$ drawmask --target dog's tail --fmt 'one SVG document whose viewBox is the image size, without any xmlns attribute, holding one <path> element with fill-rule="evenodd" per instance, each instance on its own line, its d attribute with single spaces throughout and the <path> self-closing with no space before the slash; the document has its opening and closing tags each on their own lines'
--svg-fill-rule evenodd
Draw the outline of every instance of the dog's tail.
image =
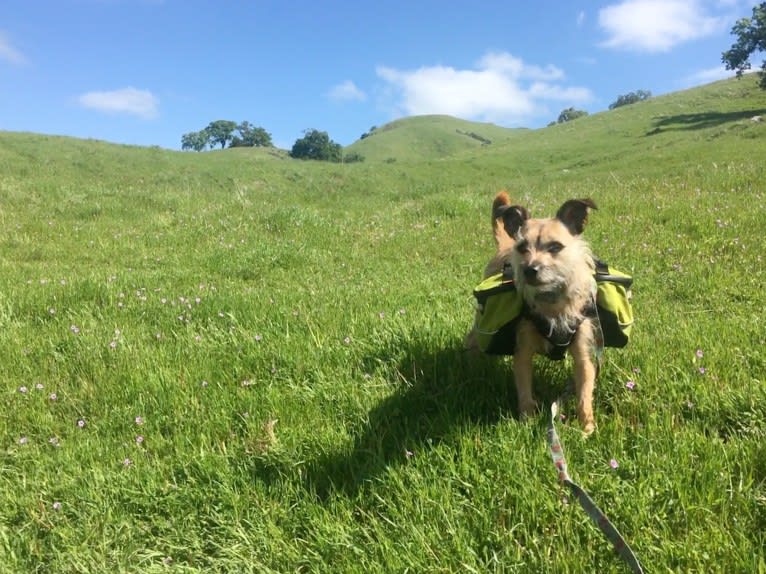
<svg viewBox="0 0 766 574">
<path fill-rule="evenodd" d="M 514 240 L 510 237 L 505 228 L 503 215 L 511 203 L 509 195 L 506 191 L 500 191 L 496 196 L 492 205 L 492 224 L 495 240 L 498 250 L 510 248 L 513 246 Z"/>
</svg>

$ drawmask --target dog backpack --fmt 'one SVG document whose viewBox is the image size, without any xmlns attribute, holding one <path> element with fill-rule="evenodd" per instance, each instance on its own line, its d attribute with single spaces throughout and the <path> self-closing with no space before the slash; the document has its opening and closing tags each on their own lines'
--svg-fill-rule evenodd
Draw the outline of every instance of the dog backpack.
<svg viewBox="0 0 766 574">
<path fill-rule="evenodd" d="M 488 354 L 499 355 L 514 355 L 516 328 L 526 311 L 522 296 L 517 292 L 510 265 L 506 265 L 503 272 L 487 277 L 474 290 L 474 296 L 477 301 L 477 314 L 475 326 L 476 337 L 479 349 Z M 596 310 L 603 337 L 603 345 L 607 347 L 625 347 L 629 341 L 633 322 L 633 313 L 630 300 L 631 296 L 632 277 L 597 260 L 594 278 L 596 285 Z"/>
</svg>

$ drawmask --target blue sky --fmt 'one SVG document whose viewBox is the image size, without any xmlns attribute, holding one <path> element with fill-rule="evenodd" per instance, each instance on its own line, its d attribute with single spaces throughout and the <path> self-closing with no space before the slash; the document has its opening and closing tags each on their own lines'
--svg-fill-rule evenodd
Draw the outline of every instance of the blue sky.
<svg viewBox="0 0 766 574">
<path fill-rule="evenodd" d="M 643 88 L 658 96 L 733 75 L 721 66 L 721 53 L 735 41 L 729 30 L 738 18 L 750 16 L 756 2 L 737 0 L 606 0 L 602 1 L 442 0 L 4 0 L 0 5 L 0 129 L 62 135 L 179 149 L 181 136 L 218 119 L 248 121 L 269 131 L 276 145 L 289 149 L 307 128 L 327 131 L 332 139 L 347 146 L 370 128 L 409 115 L 439 113 L 511 127 L 541 128 L 570 106 L 593 113 L 604 110 L 620 95 Z"/>
</svg>

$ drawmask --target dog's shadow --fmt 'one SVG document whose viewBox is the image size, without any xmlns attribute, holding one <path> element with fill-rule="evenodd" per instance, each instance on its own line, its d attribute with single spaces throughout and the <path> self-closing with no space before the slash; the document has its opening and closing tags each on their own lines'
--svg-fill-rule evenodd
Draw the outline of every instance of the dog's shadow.
<svg viewBox="0 0 766 574">
<path fill-rule="evenodd" d="M 424 347 L 412 346 L 404 350 L 403 357 L 388 367 L 392 393 L 370 411 L 365 423 L 348 446 L 308 463 L 306 469 L 307 487 L 323 499 L 334 493 L 351 495 L 393 466 L 405 463 L 410 457 L 421 455 L 433 446 L 458 435 L 465 426 L 492 425 L 504 417 L 517 417 L 516 395 L 510 362 L 466 351 L 457 345 L 434 351 Z M 385 360 L 382 355 L 368 358 L 373 363 Z"/>
</svg>

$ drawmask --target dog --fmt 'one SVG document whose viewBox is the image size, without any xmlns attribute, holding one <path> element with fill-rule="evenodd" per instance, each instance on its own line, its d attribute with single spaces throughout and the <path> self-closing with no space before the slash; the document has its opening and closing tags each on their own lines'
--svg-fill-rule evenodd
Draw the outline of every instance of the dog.
<svg viewBox="0 0 766 574">
<path fill-rule="evenodd" d="M 523 298 L 524 311 L 517 327 L 513 366 L 520 415 L 523 419 L 535 413 L 537 406 L 532 387 L 534 354 L 544 354 L 557 359 L 568 352 L 573 359 L 578 418 L 583 432 L 589 434 L 596 430 L 592 404 L 597 368 L 593 358 L 593 350 L 598 326 L 595 307 L 594 258 L 588 244 L 582 237 L 590 210 L 598 209 L 591 199 L 572 199 L 565 202 L 552 218 L 540 219 L 531 218 L 527 209 L 519 205 L 512 205 L 508 193 L 503 191 L 496 195 L 492 205 L 492 224 L 497 251 L 485 268 L 485 277 L 498 273 L 510 263 L 516 288 Z M 466 348 L 477 348 L 473 329 L 465 338 Z"/>
</svg>

